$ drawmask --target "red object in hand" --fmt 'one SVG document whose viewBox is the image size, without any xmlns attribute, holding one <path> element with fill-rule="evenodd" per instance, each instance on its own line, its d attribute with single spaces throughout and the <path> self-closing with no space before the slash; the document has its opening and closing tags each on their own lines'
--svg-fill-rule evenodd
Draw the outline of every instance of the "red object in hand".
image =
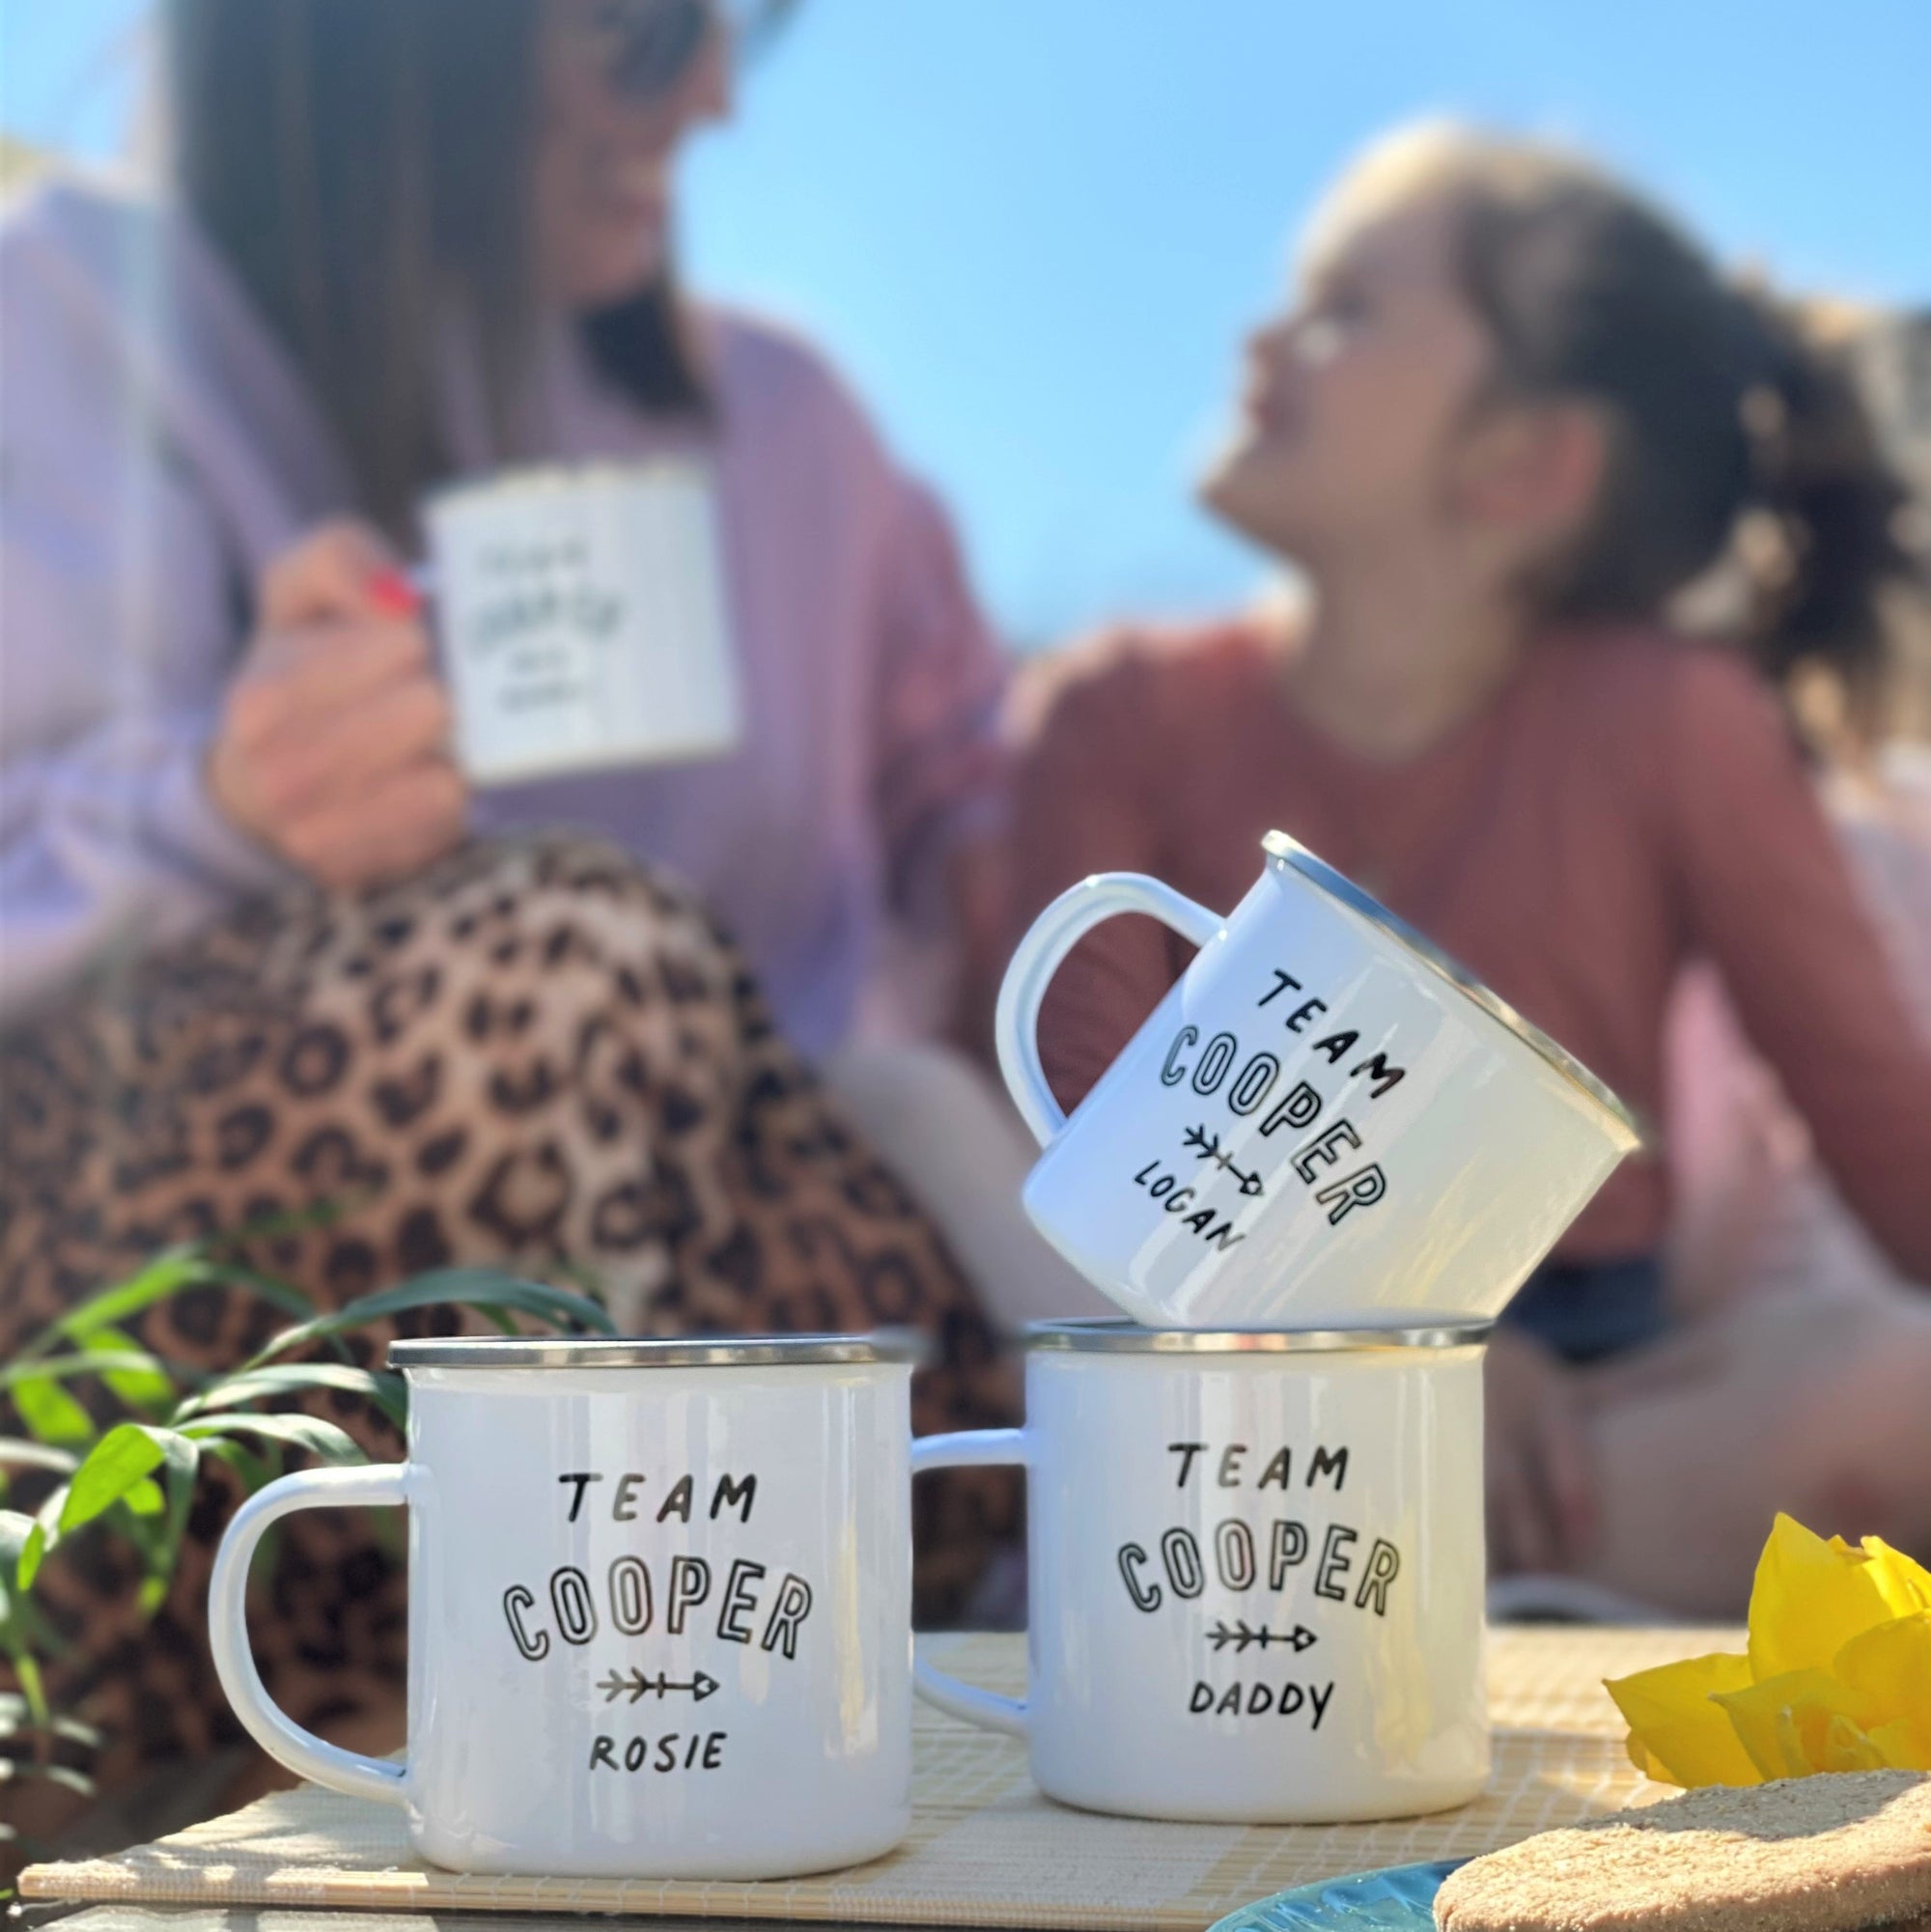
<svg viewBox="0 0 1931 1932">
<path fill-rule="evenodd" d="M 422 598 L 401 570 L 389 569 L 378 573 L 369 580 L 370 595 L 382 615 L 401 618 L 416 615 L 422 606 Z"/>
</svg>

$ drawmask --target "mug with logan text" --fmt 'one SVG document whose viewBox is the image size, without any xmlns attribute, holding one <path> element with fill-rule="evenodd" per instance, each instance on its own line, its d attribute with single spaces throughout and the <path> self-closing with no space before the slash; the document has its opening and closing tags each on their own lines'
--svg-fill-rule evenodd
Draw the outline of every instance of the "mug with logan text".
<svg viewBox="0 0 1931 1932">
<path fill-rule="evenodd" d="M 1262 878 L 1225 919 L 1154 880 L 1133 874 L 1097 875 L 1071 888 L 1044 911 L 1015 952 L 1000 993 L 996 1027 L 1000 1065 L 1015 1101 L 1045 1149 L 1022 1191 L 1028 1215 L 1060 1253 L 1130 1316 L 1153 1329 L 1346 1326 L 1497 1314 L 1641 1136 L 1628 1111 L 1599 1079 L 1414 932 L 1292 839 L 1273 832 Z M 1159 918 L 1201 950 L 1069 1121 L 1045 1079 L 1036 1035 L 1040 1004 L 1053 973 L 1079 938 L 1103 920 L 1130 910 Z"/>
<path fill-rule="evenodd" d="M 913 1445 L 913 1470 L 1018 1462 L 1027 1471 L 1028 1690 L 1022 1702 L 970 1687 L 916 1660 L 917 1694 L 956 1717 L 1025 1739 L 1035 1780 L 1048 1796 L 1083 1808 L 1159 1818 L 1217 1822 L 1342 1822 L 1428 1812 L 1469 1801 L 1488 1780 L 1489 1742 L 1482 1677 L 1484 1547 L 1481 1372 L 1486 1322 L 1399 1331 L 1150 1331 L 1114 1319 L 1040 1323 L 1027 1330 L 1024 1428 L 923 1438 Z"/>
<path fill-rule="evenodd" d="M 910 1817 L 910 1383 L 918 1344 L 907 1335 L 658 1341 L 533 1337 L 398 1341 L 389 1354 L 409 1383 L 408 1459 L 400 1465 L 308 1470 L 268 1485 L 240 1507 L 221 1545 L 210 1585 L 210 1635 L 218 1677 L 243 1726 L 283 1765 L 328 1787 L 404 1806 L 420 1856 L 456 1870 L 544 1875 L 755 1879 L 801 1874 L 878 1858 L 901 1840 Z M 250 1558 L 264 1531 L 291 1510 L 406 1504 L 409 1528 L 408 1743 L 400 1763 L 340 1750 L 298 1727 L 267 1697 L 247 1641 L 244 1598 Z"/>
<path fill-rule="evenodd" d="M 658 765 L 720 756 L 737 746 L 741 734 L 739 677 L 728 615 L 713 468 L 697 456 L 665 456 L 647 462 L 527 469 L 450 487 L 425 506 L 440 650 L 454 703 L 458 760 L 475 785 L 517 783 L 600 767 Z"/>
</svg>

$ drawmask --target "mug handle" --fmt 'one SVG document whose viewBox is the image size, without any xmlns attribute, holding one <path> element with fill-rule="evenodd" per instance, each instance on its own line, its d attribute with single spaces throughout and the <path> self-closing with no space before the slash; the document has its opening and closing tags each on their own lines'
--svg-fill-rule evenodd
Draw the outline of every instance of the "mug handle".
<svg viewBox="0 0 1931 1932">
<path fill-rule="evenodd" d="M 1028 1736 L 1028 1714 L 1026 1702 L 971 1686 L 937 1668 L 922 1655 L 922 1638 L 914 1638 L 912 1667 L 915 1693 L 934 1706 L 969 1723 L 1023 1739 Z M 911 1442 L 911 1476 L 942 1469 L 1027 1464 L 1027 1436 L 1022 1428 L 931 1435 Z"/>
<path fill-rule="evenodd" d="M 329 1744 L 294 1723 L 269 1697 L 252 1654 L 246 1628 L 246 1590 L 251 1559 L 264 1532 L 280 1518 L 304 1508 L 406 1504 L 412 1469 L 406 1463 L 346 1468 L 330 1467 L 300 1471 L 273 1481 L 246 1500 L 232 1519 L 218 1551 L 210 1584 L 210 1638 L 217 1678 L 238 1720 L 265 1750 L 298 1776 L 350 1795 L 400 1805 L 406 1803 L 406 1765 L 351 1751 Z"/>
<path fill-rule="evenodd" d="M 1036 1036 L 1039 1010 L 1050 980 L 1074 946 L 1087 932 L 1109 917 L 1128 912 L 1147 913 L 1202 948 L 1221 931 L 1224 919 L 1157 880 L 1137 873 L 1095 874 L 1065 891 L 1040 914 L 1014 953 L 1000 987 L 995 1025 L 998 1059 L 1005 1082 L 1024 1120 L 1042 1146 L 1050 1142 L 1066 1125 L 1066 1117 L 1050 1091 L 1041 1064 Z"/>
</svg>

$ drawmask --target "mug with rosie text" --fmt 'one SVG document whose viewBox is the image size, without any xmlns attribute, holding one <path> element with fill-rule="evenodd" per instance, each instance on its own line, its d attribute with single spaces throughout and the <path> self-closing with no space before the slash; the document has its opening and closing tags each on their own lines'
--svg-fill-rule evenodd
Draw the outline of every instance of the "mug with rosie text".
<svg viewBox="0 0 1931 1932">
<path fill-rule="evenodd" d="M 1402 1331 L 1151 1331 L 1113 1320 L 1034 1324 L 1027 1331 L 1025 1428 L 924 1438 L 913 1444 L 913 1470 L 1018 1462 L 1027 1470 L 1029 1688 L 1022 1702 L 965 1685 L 917 1660 L 917 1693 L 952 1715 L 1026 1739 L 1035 1781 L 1049 1796 L 1083 1808 L 1159 1818 L 1220 1822 L 1341 1822 L 1427 1812 L 1467 1802 L 1485 1786 L 1490 1759 L 1481 1667 L 1485 1554 L 1481 1455 L 1483 1322 Z"/>
<path fill-rule="evenodd" d="M 406 1807 L 413 1844 L 425 1859 L 458 1870 L 568 1876 L 765 1879 L 842 1866 L 883 1855 L 905 1834 L 910 1811 L 910 1383 L 917 1343 L 910 1335 L 666 1341 L 522 1337 L 396 1342 L 389 1355 L 409 1383 L 408 1452 L 404 1464 L 303 1471 L 266 1486 L 239 1509 L 220 1548 L 210 1590 L 211 1648 L 223 1688 L 245 1728 L 281 1763 L 322 1785 Z M 244 1596 L 250 1558 L 265 1529 L 292 1510 L 405 1503 L 409 1521 L 408 1742 L 401 1763 L 342 1750 L 297 1727 L 267 1697 L 247 1642 Z"/>
<path fill-rule="evenodd" d="M 1132 1318 L 1154 1328 L 1335 1326 L 1497 1314 L 1640 1136 L 1626 1107 L 1588 1071 L 1418 935 L 1293 840 L 1271 832 L 1262 878 L 1224 920 L 1157 881 L 1133 874 L 1095 875 L 1045 910 L 1013 956 L 1000 993 L 996 1039 L 1006 1084 L 1045 1150 L 1023 1188 L 1029 1217 L 1068 1260 Z M 1038 1009 L 1051 976 L 1080 937 L 1105 919 L 1128 911 L 1152 914 L 1201 948 L 1184 974 L 1068 1121 L 1046 1083 L 1037 1043 Z"/>
<path fill-rule="evenodd" d="M 441 654 L 454 703 L 459 761 L 475 785 L 522 782 L 598 767 L 657 765 L 719 756 L 737 746 L 741 734 L 739 677 L 726 605 L 714 470 L 696 456 L 665 457 L 648 462 L 515 471 L 441 490 L 426 506 Z"/>
</svg>

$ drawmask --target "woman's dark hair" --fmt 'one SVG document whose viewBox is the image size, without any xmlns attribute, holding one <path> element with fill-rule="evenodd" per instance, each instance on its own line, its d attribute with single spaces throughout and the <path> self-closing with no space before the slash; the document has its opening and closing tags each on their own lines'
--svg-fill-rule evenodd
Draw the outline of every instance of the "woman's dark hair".
<svg viewBox="0 0 1931 1932">
<path fill-rule="evenodd" d="M 400 534 L 422 489 L 448 471 L 435 407 L 452 312 L 464 317 L 493 434 L 508 454 L 526 440 L 518 404 L 536 314 L 529 225 L 541 0 L 168 0 L 168 56 L 177 177 L 188 208 L 289 351 L 346 451 L 367 513 Z M 669 276 L 630 299 L 583 320 L 589 350 L 605 376 L 652 413 L 703 412 L 705 391 L 686 350 Z"/>
<path fill-rule="evenodd" d="M 1763 669 L 1781 682 L 1800 662 L 1824 661 L 1856 689 L 1869 686 L 1882 657 L 1881 587 L 1912 567 L 1895 532 L 1906 492 L 1886 466 L 1848 369 L 1809 341 L 1796 313 L 1723 278 L 1704 249 L 1642 198 L 1562 150 L 1445 128 L 1412 135 L 1400 172 L 1412 185 L 1449 197 L 1462 282 L 1496 345 L 1495 388 L 1503 396 L 1581 398 L 1603 407 L 1612 428 L 1609 465 L 1596 512 L 1581 539 L 1532 586 L 1541 615 L 1557 620 L 1652 619 L 1733 547 L 1754 561 L 1752 609 L 1743 628 Z"/>
</svg>

